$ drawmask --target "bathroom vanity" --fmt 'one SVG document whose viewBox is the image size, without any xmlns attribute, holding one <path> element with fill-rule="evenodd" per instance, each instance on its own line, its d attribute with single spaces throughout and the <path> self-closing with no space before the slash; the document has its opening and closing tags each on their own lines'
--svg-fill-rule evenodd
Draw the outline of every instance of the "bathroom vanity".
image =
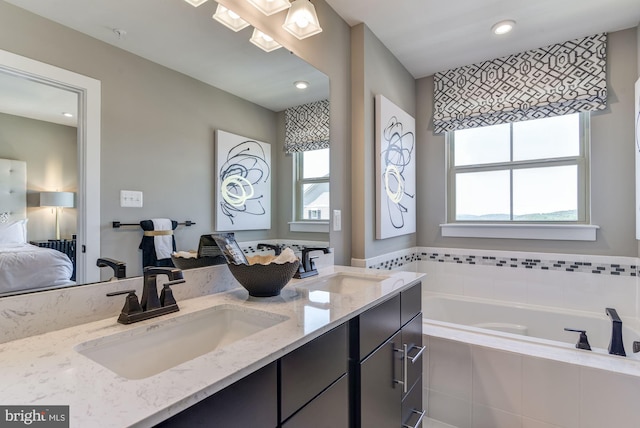
<svg viewBox="0 0 640 428">
<path fill-rule="evenodd" d="M 179 301 L 180 312 L 130 325 L 118 324 L 115 318 L 93 322 L 0 345 L 5 368 L 0 393 L 5 404 L 70 405 L 71 427 L 180 426 L 198 426 L 207 421 L 219 426 L 284 427 L 361 427 L 416 426 L 421 413 L 421 349 L 420 274 L 408 272 L 385 272 L 335 266 L 321 270 L 318 277 L 291 281 L 277 298 L 250 298 L 244 289 Z"/>
</svg>

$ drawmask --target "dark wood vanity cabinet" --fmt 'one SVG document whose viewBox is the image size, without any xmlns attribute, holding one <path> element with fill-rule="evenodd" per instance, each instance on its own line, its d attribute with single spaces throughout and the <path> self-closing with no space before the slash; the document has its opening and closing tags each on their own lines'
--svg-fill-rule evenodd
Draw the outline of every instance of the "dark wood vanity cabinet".
<svg viewBox="0 0 640 428">
<path fill-rule="evenodd" d="M 422 340 L 421 287 L 420 283 L 383 302 L 287 354 L 274 362 L 158 425 L 162 427 L 192 427 L 196 426 L 270 428 L 365 428 L 418 427 L 422 418 Z"/>
<path fill-rule="evenodd" d="M 421 300 L 420 284 L 413 287 L 367 311 L 350 321 L 350 373 L 352 377 L 353 404 L 352 413 L 352 426 L 359 428 L 415 427 L 424 414 L 422 406 L 422 318 L 420 310 Z"/>
</svg>

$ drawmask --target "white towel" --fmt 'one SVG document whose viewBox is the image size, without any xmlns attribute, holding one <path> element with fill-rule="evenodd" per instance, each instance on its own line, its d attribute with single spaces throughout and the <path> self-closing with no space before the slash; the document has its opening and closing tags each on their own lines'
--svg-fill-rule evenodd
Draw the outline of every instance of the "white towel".
<svg viewBox="0 0 640 428">
<path fill-rule="evenodd" d="M 161 235 L 159 236 L 154 236 L 154 242 L 156 257 L 158 260 L 170 258 L 173 251 L 173 235 Z M 155 231 L 164 230 L 172 230 L 172 221 L 169 219 L 151 219 Z"/>
</svg>

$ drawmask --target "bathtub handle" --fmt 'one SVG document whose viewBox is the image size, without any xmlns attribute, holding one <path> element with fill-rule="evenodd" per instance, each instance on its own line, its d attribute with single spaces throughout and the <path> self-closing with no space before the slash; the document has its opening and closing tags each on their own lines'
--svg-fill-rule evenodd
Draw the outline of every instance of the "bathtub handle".
<svg viewBox="0 0 640 428">
<path fill-rule="evenodd" d="M 416 428 L 420 426 L 424 417 L 425 417 L 426 411 L 420 411 L 413 409 L 411 413 L 420 415 L 419 418 L 413 426 L 407 424 L 403 424 L 402 427 L 405 428 Z"/>
<path fill-rule="evenodd" d="M 426 347 L 427 346 L 422 346 L 420 347 L 413 347 L 412 350 L 415 349 L 420 349 L 418 353 L 414 356 L 408 358 L 410 359 L 412 364 L 414 364 L 423 353 L 425 351 Z"/>
</svg>

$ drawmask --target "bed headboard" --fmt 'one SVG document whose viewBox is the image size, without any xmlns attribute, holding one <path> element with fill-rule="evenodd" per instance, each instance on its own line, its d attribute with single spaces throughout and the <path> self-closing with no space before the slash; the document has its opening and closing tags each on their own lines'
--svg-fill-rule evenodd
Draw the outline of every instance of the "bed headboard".
<svg viewBox="0 0 640 428">
<path fill-rule="evenodd" d="M 6 159 L 0 159 L 0 222 L 12 221 L 26 218 L 26 162 Z"/>
</svg>

